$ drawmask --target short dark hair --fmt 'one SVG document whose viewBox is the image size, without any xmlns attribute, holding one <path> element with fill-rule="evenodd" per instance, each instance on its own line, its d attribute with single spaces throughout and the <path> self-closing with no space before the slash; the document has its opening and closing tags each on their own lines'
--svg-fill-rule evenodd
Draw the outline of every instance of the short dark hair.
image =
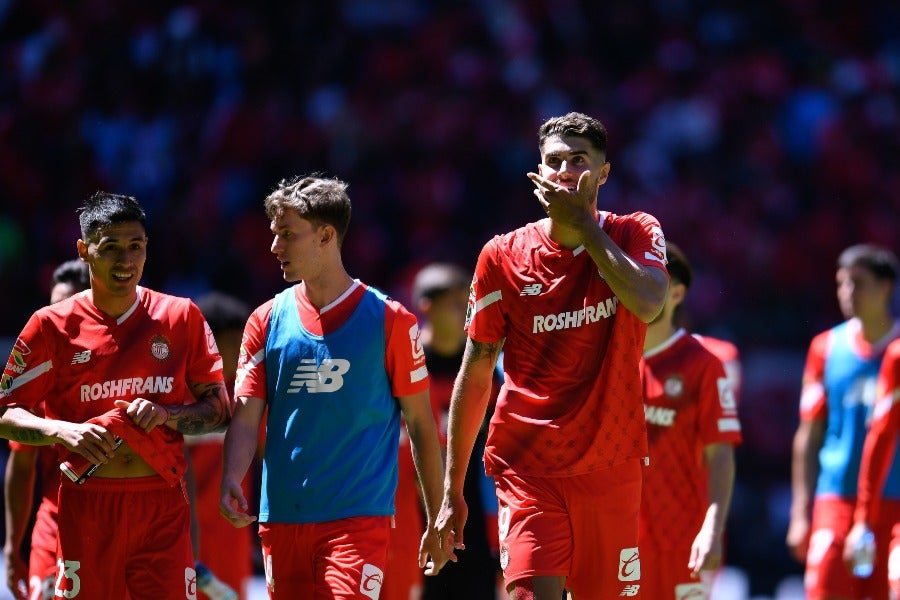
<svg viewBox="0 0 900 600">
<path fill-rule="evenodd" d="M 52 275 L 52 285 L 67 284 L 77 291 L 82 291 L 90 288 L 90 277 L 88 265 L 80 259 L 73 259 L 64 262 L 57 266 Z"/>
<path fill-rule="evenodd" d="M 249 306 L 236 297 L 217 291 L 207 293 L 196 300 L 196 304 L 214 333 L 220 332 L 229 329 L 238 329 L 242 330 L 251 312 Z"/>
<path fill-rule="evenodd" d="M 266 214 L 272 221 L 281 216 L 286 209 L 295 209 L 302 218 L 318 224 L 327 224 L 333 226 L 337 232 L 339 245 L 342 241 L 348 229 L 351 216 L 351 203 L 347 192 L 348 184 L 338 179 L 322 177 L 318 173 L 307 176 L 295 176 L 281 180 L 276 187 L 266 198 L 264 203 Z"/>
<path fill-rule="evenodd" d="M 689 288 L 692 281 L 692 268 L 686 256 L 678 246 L 670 241 L 666 240 L 667 269 L 671 279 L 676 280 Z"/>
<path fill-rule="evenodd" d="M 538 131 L 539 143 L 539 151 L 543 151 L 545 141 L 552 136 L 569 136 L 582 137 L 588 139 L 594 147 L 605 156 L 607 148 L 607 130 L 601 122 L 585 114 L 577 112 L 571 112 L 562 116 L 554 117 L 549 119 L 541 125 Z"/>
<path fill-rule="evenodd" d="M 471 283 L 471 275 L 459 266 L 449 263 L 430 263 L 419 270 L 415 276 L 412 288 L 412 300 L 416 303 L 425 298 L 433 298 L 442 293 L 457 289 L 468 289 Z"/>
<path fill-rule="evenodd" d="M 900 272 L 896 255 L 890 250 L 884 247 L 873 244 L 864 243 L 851 246 L 842 251 L 837 260 L 837 268 L 846 268 L 860 266 L 870 271 L 876 278 L 895 282 Z"/>
<path fill-rule="evenodd" d="M 86 241 L 93 239 L 100 230 L 114 224 L 129 222 L 138 222 L 146 229 L 146 215 L 143 209 L 134 197 L 101 191 L 97 191 L 76 211 L 79 217 L 82 239 Z"/>
</svg>

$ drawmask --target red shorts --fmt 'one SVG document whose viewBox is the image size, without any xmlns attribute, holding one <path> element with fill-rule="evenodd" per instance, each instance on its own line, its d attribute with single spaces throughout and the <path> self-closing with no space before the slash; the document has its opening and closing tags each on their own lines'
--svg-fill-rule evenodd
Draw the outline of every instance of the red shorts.
<svg viewBox="0 0 900 600">
<path fill-rule="evenodd" d="M 407 600 L 421 595 L 424 577 L 423 570 L 418 565 L 418 559 L 425 522 L 420 497 L 416 470 L 409 447 L 401 443 L 399 455 L 399 469 L 398 484 L 395 495 L 395 516 L 388 549 L 384 581 L 379 600 Z"/>
<path fill-rule="evenodd" d="M 697 600 L 709 599 L 714 575 L 714 571 L 704 571 L 699 578 L 693 576 L 687 565 L 690 558 L 691 548 L 659 550 L 645 544 L 640 547 L 642 569 L 641 592 L 644 597 L 652 599 Z"/>
<path fill-rule="evenodd" d="M 635 460 L 614 467 L 578 476 L 557 478 L 521 477 L 509 474 L 495 476 L 500 507 L 498 515 L 501 564 L 507 588 L 518 581 L 538 576 L 566 577 L 566 588 L 577 598 L 639 597 L 641 580 L 640 560 L 638 550 L 638 516 L 641 498 L 642 472 L 640 462 Z"/>
<path fill-rule="evenodd" d="M 356 517 L 320 523 L 296 524 L 272 523 L 260 523 L 259 528 L 267 588 L 270 600 L 294 600 L 298 598 L 313 600 L 339 598 L 343 599 L 377 600 L 383 583 L 387 559 L 387 548 L 390 534 L 391 518 L 386 516 L 372 517 Z"/>
<path fill-rule="evenodd" d="M 808 600 L 817 600 L 837 596 L 852 598 L 888 598 L 889 554 L 895 563 L 900 562 L 900 528 L 894 533 L 895 526 L 900 520 L 900 501 L 882 500 L 878 522 L 873 527 L 876 537 L 876 558 L 872 575 L 867 578 L 857 578 L 852 575 L 843 560 L 844 541 L 851 527 L 855 500 L 832 497 L 818 497 L 814 502 L 809 548 L 806 561 L 805 584 Z M 891 586 L 900 593 L 900 565 L 896 565 L 891 571 Z"/>
<path fill-rule="evenodd" d="M 32 531 L 28 569 L 29 577 L 29 600 L 48 600 L 53 597 L 56 571 L 56 552 L 58 527 L 57 522 L 57 509 L 56 504 L 45 499 L 39 506 Z"/>
<path fill-rule="evenodd" d="M 76 597 L 80 600 L 108 600 L 112 598 L 149 598 L 171 600 L 193 600 L 197 592 L 190 536 L 190 511 L 182 487 L 169 485 L 163 478 L 154 476 L 122 479 L 93 477 L 79 487 L 66 479 L 61 483 L 59 501 L 59 569 L 56 581 L 56 598 Z"/>
</svg>

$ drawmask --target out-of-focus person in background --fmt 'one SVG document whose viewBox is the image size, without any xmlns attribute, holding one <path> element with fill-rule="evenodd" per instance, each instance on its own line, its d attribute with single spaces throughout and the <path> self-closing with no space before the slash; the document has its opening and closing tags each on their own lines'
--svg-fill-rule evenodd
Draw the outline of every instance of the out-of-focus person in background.
<svg viewBox="0 0 900 600">
<path fill-rule="evenodd" d="M 887 581 L 894 598 L 900 598 L 900 568 L 891 568 L 892 563 L 896 565 L 900 559 L 897 555 L 900 544 L 900 500 L 896 486 L 889 495 L 886 486 L 896 458 L 897 439 L 900 432 L 900 338 L 888 344 L 880 369 L 876 391 L 877 395 L 873 418 L 864 442 L 859 474 L 857 499 L 853 517 L 853 525 L 845 540 L 844 559 L 849 569 L 864 573 L 871 568 L 874 574 L 874 562 L 870 567 L 867 563 L 884 556 L 886 549 L 888 558 Z M 889 537 L 876 540 L 874 534 L 875 524 L 881 524 Z M 869 556 L 872 551 L 871 543 L 875 544 L 875 556 Z M 886 526 L 889 522 L 895 525 L 889 531 Z M 888 545 L 883 549 L 879 549 L 877 544 Z"/>
<path fill-rule="evenodd" d="M 60 473 L 56 448 L 35 446 L 9 440 L 10 451 L 6 467 L 4 484 L 5 502 L 5 533 L 4 552 L 7 586 L 17 600 L 50 600 L 54 594 L 54 582 L 57 570 L 56 553 L 58 525 L 57 500 Z M 78 258 L 62 262 L 53 272 L 49 304 L 55 304 L 91 287 L 88 264 Z M 26 563 L 21 553 L 30 522 L 35 494 L 41 498 L 31 531 L 29 556 Z M 43 408 L 39 406 L 35 408 L 36 414 L 43 414 Z"/>
<path fill-rule="evenodd" d="M 196 519 L 195 549 L 198 594 L 211 600 L 230 600 L 235 597 L 246 598 L 249 579 L 253 570 L 253 538 L 249 530 L 233 528 L 219 513 L 218 506 L 223 460 L 224 431 L 186 437 L 186 453 L 189 460 L 188 474 L 193 484 L 192 502 Z M 206 319 L 215 338 L 222 360 L 223 375 L 230 397 L 233 393 L 243 328 L 250 313 L 250 307 L 237 297 L 217 291 L 211 291 L 194 300 Z M 253 478 L 249 476 L 244 479 L 244 491 L 251 497 Z"/>
<path fill-rule="evenodd" d="M 641 595 L 646 598 L 709 598 L 714 574 L 723 563 L 725 530 L 735 478 L 734 446 L 742 442 L 736 397 L 722 361 L 676 322 L 692 280 L 692 269 L 685 255 L 674 243 L 667 241 L 667 267 L 670 277 L 668 297 L 662 311 L 648 326 L 641 367 L 651 464 L 644 468 L 640 524 L 640 544 L 642 567 Z"/>
<path fill-rule="evenodd" d="M 799 412 L 800 420 L 793 442 L 791 511 L 786 543 L 797 560 L 805 563 L 804 585 L 809 600 L 888 598 L 887 572 L 889 543 L 898 512 L 883 509 L 879 520 L 870 524 L 875 533 L 877 551 L 872 575 L 864 578 L 854 576 L 844 562 L 845 539 L 852 526 L 859 476 L 860 458 L 875 402 L 878 372 L 887 346 L 900 335 L 900 325 L 890 309 L 898 274 L 898 260 L 890 249 L 872 244 L 856 244 L 841 251 L 836 264 L 836 288 L 838 304 L 846 321 L 815 336 L 810 343 L 803 375 Z M 888 473 L 883 493 L 886 499 L 900 500 L 900 464 L 895 462 Z"/>
</svg>

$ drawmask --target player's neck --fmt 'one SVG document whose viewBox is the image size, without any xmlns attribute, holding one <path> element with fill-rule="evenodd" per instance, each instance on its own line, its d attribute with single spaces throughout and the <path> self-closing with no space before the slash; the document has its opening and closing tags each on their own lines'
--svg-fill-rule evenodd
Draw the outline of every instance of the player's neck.
<svg viewBox="0 0 900 600">
<path fill-rule="evenodd" d="M 303 293 L 311 304 L 320 309 L 332 303 L 348 290 L 354 281 L 342 267 L 338 269 L 326 271 L 318 277 L 305 280 L 301 283 Z"/>
<path fill-rule="evenodd" d="M 861 335 L 866 341 L 873 344 L 879 341 L 890 332 L 894 325 L 895 321 L 894 317 L 889 313 L 885 313 L 877 317 L 860 318 L 861 328 Z"/>
<path fill-rule="evenodd" d="M 105 293 L 95 290 L 90 290 L 90 296 L 92 304 L 101 312 L 113 318 L 118 318 L 126 312 L 133 306 L 137 299 L 138 295 L 137 288 L 133 292 L 125 296 L 119 296 Z"/>
<path fill-rule="evenodd" d="M 643 348 L 644 352 L 654 349 L 664 343 L 676 333 L 677 329 L 671 322 L 663 319 L 658 322 L 652 323 L 648 325 Z"/>
</svg>

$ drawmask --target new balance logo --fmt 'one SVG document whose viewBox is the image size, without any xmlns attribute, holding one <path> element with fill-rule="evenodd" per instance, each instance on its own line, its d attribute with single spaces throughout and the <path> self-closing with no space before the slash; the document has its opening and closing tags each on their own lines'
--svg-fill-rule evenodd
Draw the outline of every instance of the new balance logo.
<svg viewBox="0 0 900 600">
<path fill-rule="evenodd" d="M 542 283 L 536 283 L 524 286 L 519 296 L 536 296 L 541 294 L 542 290 Z"/>
<path fill-rule="evenodd" d="M 70 365 L 83 364 L 89 362 L 91 355 L 91 350 L 87 350 L 75 353 L 71 362 Z"/>
<path fill-rule="evenodd" d="M 344 359 L 325 359 L 317 367 L 315 359 L 303 359 L 294 374 L 287 393 L 298 393 L 304 388 L 310 393 L 333 392 L 339 390 L 343 385 L 343 376 L 350 370 L 350 362 Z"/>
<path fill-rule="evenodd" d="M 622 591 L 619 595 L 621 597 L 636 597 L 639 592 L 640 585 L 629 585 L 624 587 Z"/>
</svg>

